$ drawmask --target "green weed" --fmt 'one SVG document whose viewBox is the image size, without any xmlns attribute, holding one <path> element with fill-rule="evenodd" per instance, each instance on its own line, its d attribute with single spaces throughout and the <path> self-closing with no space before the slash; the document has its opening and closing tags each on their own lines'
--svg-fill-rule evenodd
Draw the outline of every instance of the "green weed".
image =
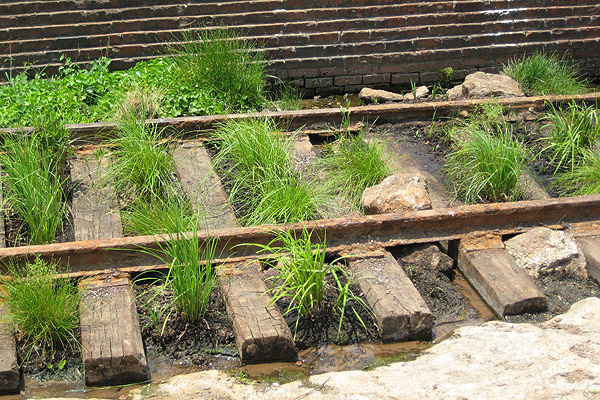
<svg viewBox="0 0 600 400">
<path fill-rule="evenodd" d="M 388 160 L 384 154 L 382 145 L 373 141 L 367 141 L 365 136 L 368 136 L 368 130 L 362 130 L 359 134 L 354 135 L 348 133 L 340 135 L 334 143 L 326 149 L 326 153 L 317 161 L 316 168 L 327 171 L 327 180 L 321 184 L 328 186 L 330 190 L 346 197 L 354 207 L 360 208 L 361 197 L 364 190 L 369 187 L 379 183 L 391 173 L 388 164 Z"/>
<path fill-rule="evenodd" d="M 600 154 L 598 148 L 592 149 L 583 149 L 580 156 L 580 160 L 574 168 L 566 171 L 557 173 L 553 186 L 557 188 L 560 193 L 564 195 L 587 195 L 600 193 Z"/>
<path fill-rule="evenodd" d="M 183 32 L 181 41 L 174 44 L 168 48 L 168 53 L 174 56 L 172 72 L 175 82 L 179 82 L 182 86 L 204 90 L 224 105 L 227 111 L 236 111 L 257 110 L 266 104 L 265 79 L 265 66 L 263 53 L 256 50 L 256 46 L 251 42 L 238 38 L 239 34 L 233 30 L 222 27 L 217 28 Z"/>
<path fill-rule="evenodd" d="M 529 95 L 568 94 L 577 94 L 586 93 L 588 90 L 586 81 L 580 77 L 577 66 L 569 59 L 565 56 L 561 57 L 555 54 L 545 54 L 541 52 L 536 52 L 530 56 L 525 55 L 521 58 L 516 58 L 508 62 L 503 69 L 504 73 L 517 81 L 524 92 Z"/>
<path fill-rule="evenodd" d="M 337 299 L 333 309 L 339 317 L 338 334 L 339 334 L 348 305 L 367 330 L 366 326 L 358 314 L 357 307 L 361 307 L 369 311 L 368 305 L 351 291 L 350 286 L 355 282 L 355 278 L 349 274 L 335 261 L 331 263 L 325 263 L 326 247 L 325 240 L 313 240 L 312 233 L 303 228 L 302 233 L 299 235 L 294 232 L 278 232 L 273 240 L 268 245 L 257 245 L 261 252 L 271 253 L 275 261 L 272 265 L 281 273 L 274 278 L 273 286 L 274 290 L 271 302 L 275 303 L 280 299 L 287 298 L 291 301 L 284 315 L 296 310 L 298 316 L 295 326 L 295 335 L 301 317 L 308 317 L 322 305 L 328 285 L 326 278 L 329 274 L 336 283 L 330 288 L 337 291 Z M 340 280 L 341 275 L 346 278 L 345 283 Z"/>
<path fill-rule="evenodd" d="M 223 158 L 231 161 L 232 165 L 228 173 L 233 181 L 233 187 L 230 192 L 230 200 L 235 203 L 236 199 L 243 202 L 246 207 L 242 212 L 241 221 L 245 224 L 253 225 L 258 224 L 296 222 L 323 216 L 322 205 L 326 200 L 324 192 L 312 182 L 304 180 L 295 170 L 292 163 L 293 137 L 285 137 L 278 132 L 275 123 L 269 119 L 255 119 L 251 120 L 231 120 L 221 126 L 215 134 L 221 141 L 220 153 L 215 162 L 216 166 Z"/>
<path fill-rule="evenodd" d="M 566 108 L 560 107 L 556 107 L 552 104 L 547 104 L 550 110 L 546 117 L 549 122 L 546 126 L 549 130 L 549 135 L 541 139 L 546 143 L 542 151 L 548 154 L 550 158 L 550 162 L 555 165 L 554 173 L 561 171 L 573 171 L 580 163 L 586 150 L 592 148 L 597 142 L 600 132 L 600 115 L 598 110 L 592 106 L 578 105 L 574 101 L 568 104 Z"/>
<path fill-rule="evenodd" d="M 146 111 L 141 111 L 136 107 L 132 106 L 125 114 L 125 118 L 117 122 L 118 136 L 112 143 L 113 147 L 111 151 L 111 162 L 107 172 L 107 179 L 113 182 L 115 189 L 118 193 L 125 194 L 128 199 L 133 200 L 139 198 L 148 199 L 153 197 L 163 199 L 172 180 L 172 173 L 174 169 L 174 164 L 169 152 L 169 143 L 163 139 L 163 131 L 155 126 L 145 124 L 145 120 L 139 115 L 147 115 Z"/>
<path fill-rule="evenodd" d="M 0 163 L 5 167 L 2 180 L 6 195 L 5 201 L 25 224 L 30 237 L 30 244 L 49 243 L 55 241 L 57 230 L 61 225 L 67 210 L 64 182 L 60 175 L 66 154 L 66 147 L 65 143 L 68 139 L 68 133 L 63 129 L 57 126 L 50 126 L 36 131 L 29 136 L 21 135 L 5 136 L 4 140 L 3 151 L 0 155 Z"/>
<path fill-rule="evenodd" d="M 467 203 L 483 202 L 515 201 L 522 196 L 518 183 L 520 175 L 524 172 L 528 154 L 523 144 L 514 139 L 509 128 L 505 128 L 499 132 L 491 133 L 481 129 L 473 129 L 457 144 L 456 149 L 449 154 L 445 165 L 445 169 L 450 182 L 454 189 L 456 197 L 461 199 Z"/>
<path fill-rule="evenodd" d="M 157 296 L 163 288 L 172 288 L 174 295 L 174 303 L 177 310 L 185 320 L 193 323 L 204 318 L 210 302 L 210 296 L 217 283 L 217 267 L 213 263 L 216 253 L 218 239 L 210 239 L 202 246 L 194 233 L 186 233 L 180 229 L 163 237 L 165 243 L 158 243 L 158 249 L 139 248 L 139 251 L 149 254 L 158 258 L 169 265 L 168 273 L 157 279 L 162 286 L 154 290 Z M 166 309 L 157 309 L 152 303 L 155 296 L 150 299 L 147 305 L 157 328 L 162 315 L 166 313 Z M 167 312 L 164 323 L 165 325 L 171 312 Z"/>
<path fill-rule="evenodd" d="M 12 321 L 18 333 L 26 343 L 28 356 L 36 348 L 52 348 L 58 344 L 71 346 L 78 342 L 73 331 L 79 324 L 79 311 L 78 307 L 80 296 L 78 289 L 66 278 L 56 279 L 52 276 L 56 273 L 56 266 L 37 257 L 34 262 L 27 264 L 23 269 L 13 265 L 9 266 L 10 279 L 2 280 L 4 291 L 0 293 L 0 297 L 10 310 Z"/>
</svg>

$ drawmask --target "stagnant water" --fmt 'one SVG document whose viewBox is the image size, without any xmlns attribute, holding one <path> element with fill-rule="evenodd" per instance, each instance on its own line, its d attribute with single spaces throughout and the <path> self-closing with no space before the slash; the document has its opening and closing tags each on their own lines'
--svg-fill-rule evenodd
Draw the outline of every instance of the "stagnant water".
<svg viewBox="0 0 600 400">
<path fill-rule="evenodd" d="M 330 345 L 300 351 L 298 361 L 242 365 L 236 357 L 216 356 L 208 367 L 223 370 L 234 376 L 277 385 L 292 381 L 306 378 L 312 375 L 330 372 L 373 368 L 393 362 L 413 360 L 424 350 L 447 337 L 456 329 L 462 326 L 477 325 L 496 318 L 491 311 L 462 275 L 457 270 L 452 283 L 468 302 L 461 312 L 461 318 L 456 321 L 436 325 L 434 329 L 434 341 L 416 341 L 397 343 L 382 343 L 377 341 L 343 346 Z M 117 399 L 142 384 L 115 387 L 95 388 L 86 388 L 82 382 L 60 382 L 52 381 L 42 382 L 25 377 L 24 390 L 21 394 L 4 396 L 0 396 L 0 400 L 20 400 L 28 398 L 62 397 L 81 398 L 96 398 Z M 177 364 L 167 359 L 148 354 L 148 359 L 153 383 L 161 382 L 173 376 L 201 371 L 207 369 L 195 366 Z"/>
</svg>

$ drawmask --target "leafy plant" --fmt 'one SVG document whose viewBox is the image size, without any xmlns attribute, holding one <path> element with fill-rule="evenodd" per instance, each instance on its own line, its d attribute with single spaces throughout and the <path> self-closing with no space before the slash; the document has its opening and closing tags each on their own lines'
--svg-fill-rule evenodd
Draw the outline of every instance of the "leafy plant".
<svg viewBox="0 0 600 400">
<path fill-rule="evenodd" d="M 518 185 L 519 178 L 525 169 L 527 158 L 527 151 L 523 144 L 514 139 L 509 128 L 506 127 L 500 131 L 492 134 L 482 129 L 472 129 L 460 140 L 455 149 L 448 156 L 445 167 L 449 181 L 453 185 L 456 196 L 468 203 L 474 203 L 480 201 L 494 202 L 505 201 L 513 201 L 520 198 L 522 192 Z"/>
<path fill-rule="evenodd" d="M 587 82 L 579 76 L 578 69 L 572 61 L 565 56 L 561 57 L 554 53 L 548 54 L 536 51 L 533 55 L 529 56 L 525 55 L 510 61 L 503 68 L 504 73 L 517 81 L 524 92 L 529 95 L 566 94 L 579 94 L 587 92 Z"/>
<path fill-rule="evenodd" d="M 67 209 L 66 196 L 63 185 L 64 181 L 59 174 L 66 152 L 66 143 L 69 134 L 61 127 L 55 125 L 39 129 L 28 136 L 20 134 L 4 137 L 3 151 L 0 155 L 0 163 L 4 166 L 5 174 L 1 177 L 7 195 L 5 200 L 10 207 L 23 221 L 30 236 L 30 244 L 48 243 L 55 240 L 57 231 L 61 225 Z"/>
<path fill-rule="evenodd" d="M 18 333 L 26 343 L 28 356 L 36 348 L 52 348 L 58 344 L 71 346 L 77 343 L 77 339 L 74 333 L 79 321 L 79 311 L 78 307 L 80 296 L 78 289 L 66 278 L 55 279 L 53 275 L 56 274 L 56 265 L 48 263 L 38 257 L 31 263 L 27 263 L 23 269 L 13 264 L 9 266 L 9 278 L 3 280 L 3 290 L 0 294 L 0 298 L 9 308 L 13 323 Z"/>
<path fill-rule="evenodd" d="M 300 236 L 294 232 L 278 232 L 273 240 L 268 245 L 255 245 L 261 248 L 261 252 L 271 253 L 275 261 L 272 265 L 281 273 L 274 278 L 272 304 L 285 297 L 290 300 L 288 307 L 283 314 L 286 315 L 295 310 L 299 314 L 295 324 L 295 335 L 301 317 L 308 317 L 322 305 L 325 297 L 325 291 L 328 289 L 337 291 L 337 299 L 334 306 L 334 312 L 339 316 L 338 333 L 339 334 L 348 305 L 366 330 L 365 324 L 358 314 L 357 307 L 361 307 L 370 312 L 368 305 L 358 296 L 352 292 L 351 286 L 356 280 L 338 264 L 337 260 L 332 263 L 325 263 L 326 248 L 325 239 L 321 242 L 318 238 L 313 244 L 312 232 L 303 228 Z M 335 284 L 331 285 L 327 283 L 327 276 L 331 276 Z M 343 284 L 340 279 L 342 275 L 347 279 Z"/>
<path fill-rule="evenodd" d="M 549 135 L 541 139 L 546 143 L 542 151 L 549 154 L 551 163 L 555 164 L 555 174 L 559 171 L 567 170 L 572 171 L 580 164 L 583 157 L 583 153 L 588 149 L 592 148 L 597 142 L 600 132 L 600 115 L 598 110 L 592 106 L 578 105 L 574 101 L 568 104 L 566 108 L 560 107 L 556 107 L 552 104 L 547 104 L 550 110 L 546 117 L 549 122 L 546 126 L 549 130 Z"/>
</svg>

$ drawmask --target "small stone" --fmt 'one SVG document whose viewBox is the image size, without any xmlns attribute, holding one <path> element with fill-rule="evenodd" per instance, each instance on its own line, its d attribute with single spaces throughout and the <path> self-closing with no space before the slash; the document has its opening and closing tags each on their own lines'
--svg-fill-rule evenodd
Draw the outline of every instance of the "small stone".
<svg viewBox="0 0 600 400">
<path fill-rule="evenodd" d="M 424 248 L 415 250 L 408 255 L 402 258 L 403 263 L 408 264 L 414 264 L 426 266 L 433 272 L 445 272 L 449 271 L 453 268 L 454 262 L 452 258 L 445 254 L 435 245 L 430 245 Z"/>
<path fill-rule="evenodd" d="M 431 209 L 432 207 L 427 187 L 426 179 L 421 174 L 397 174 L 388 177 L 378 185 L 368 188 L 363 192 L 361 204 L 367 214 L 373 214 L 402 212 Z"/>
<path fill-rule="evenodd" d="M 366 87 L 365 87 L 359 92 L 359 97 L 363 102 L 368 103 L 377 103 L 396 102 L 401 101 L 404 99 L 402 95 L 395 93 L 383 90 L 378 90 Z"/>
<path fill-rule="evenodd" d="M 421 86 L 417 88 L 416 89 L 414 95 L 412 91 L 404 95 L 404 100 L 407 101 L 424 98 L 425 97 L 429 95 L 429 89 L 425 86 Z"/>
<path fill-rule="evenodd" d="M 585 257 L 577 245 L 571 232 L 565 231 L 558 231 L 543 227 L 538 227 L 508 240 L 505 243 L 507 250 L 519 265 L 524 269 L 527 274 L 536 279 L 543 275 L 553 274 L 558 275 L 575 276 L 583 278 L 587 278 L 586 264 Z"/>
</svg>

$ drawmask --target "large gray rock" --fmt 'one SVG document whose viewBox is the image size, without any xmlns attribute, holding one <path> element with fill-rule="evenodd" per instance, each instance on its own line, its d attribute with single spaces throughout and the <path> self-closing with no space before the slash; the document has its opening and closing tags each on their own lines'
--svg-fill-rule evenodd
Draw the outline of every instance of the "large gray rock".
<svg viewBox="0 0 600 400">
<path fill-rule="evenodd" d="M 585 257 L 577 245 L 571 231 L 558 231 L 543 227 L 538 227 L 504 242 L 508 251 L 527 274 L 534 278 L 550 274 L 582 277 L 587 278 L 587 274 Z"/>
<path fill-rule="evenodd" d="M 448 90 L 447 93 L 449 100 L 476 98 L 495 97 L 521 97 L 525 95 L 515 80 L 503 74 L 490 74 L 479 71 L 467 76 L 462 84 Z"/>
<path fill-rule="evenodd" d="M 129 393 L 132 399 L 254 399 L 261 400 L 300 399 L 372 399 L 376 400 L 411 399 L 594 399 L 600 391 L 600 298 L 589 298 L 573 305 L 567 313 L 540 325 L 526 324 L 511 324 L 497 321 L 458 329 L 452 337 L 434 346 L 414 361 L 397 363 L 367 371 L 336 372 L 313 376 L 304 381 L 298 381 L 278 386 L 263 384 L 250 385 L 241 383 L 231 376 L 221 371 L 210 371 L 175 377 L 162 384 L 136 389 Z"/>
<path fill-rule="evenodd" d="M 363 102 L 368 103 L 376 103 L 397 102 L 401 101 L 405 98 L 400 94 L 395 93 L 383 90 L 379 90 L 365 87 L 359 92 L 359 97 Z"/>
<path fill-rule="evenodd" d="M 361 201 L 362 206 L 367 214 L 391 213 L 430 209 L 432 208 L 431 202 L 427 188 L 427 183 L 425 178 L 419 174 L 396 174 L 390 176 L 383 180 L 380 184 L 366 189 L 363 193 Z"/>
</svg>

